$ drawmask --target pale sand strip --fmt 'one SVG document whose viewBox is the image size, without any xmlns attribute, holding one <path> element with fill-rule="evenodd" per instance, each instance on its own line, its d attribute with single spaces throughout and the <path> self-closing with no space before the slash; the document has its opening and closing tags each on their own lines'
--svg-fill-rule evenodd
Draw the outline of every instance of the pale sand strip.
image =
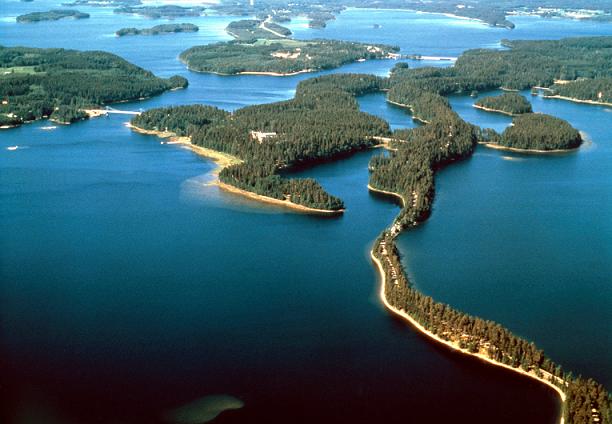
<svg viewBox="0 0 612 424">
<path fill-rule="evenodd" d="M 489 108 L 475 104 L 473 104 L 473 107 L 477 109 L 483 110 L 489 112 L 498 113 L 514 117 L 517 116 L 521 115 L 520 114 L 516 114 L 497 109 Z"/>
<path fill-rule="evenodd" d="M 343 213 L 345 209 L 335 210 L 317 209 L 297 204 L 287 200 L 282 200 L 258 194 L 238 188 L 234 186 L 217 180 L 215 184 L 223 190 L 262 202 L 276 205 L 311 214 L 330 215 L 339 215 Z"/>
<path fill-rule="evenodd" d="M 395 192 L 387 191 L 381 189 L 375 188 L 369 184 L 368 183 L 367 188 L 371 191 L 391 196 L 398 198 L 401 202 L 403 208 L 406 204 L 404 197 L 401 195 Z"/>
<path fill-rule="evenodd" d="M 556 99 L 570 101 L 578 103 L 583 103 L 587 104 L 603 106 L 612 107 L 612 103 L 606 102 L 597 101 L 589 100 L 583 100 L 564 96 L 556 95 L 544 95 L 543 97 L 546 99 Z"/>
<path fill-rule="evenodd" d="M 490 143 L 478 142 L 488 148 L 499 150 L 508 151 L 519 153 L 532 154 L 552 154 L 569 153 L 578 150 L 580 146 L 570 149 L 561 149 L 547 150 L 529 149 L 525 149 L 509 147 L 493 143 Z"/>
<path fill-rule="evenodd" d="M 155 135 L 161 138 L 169 138 L 173 144 L 180 144 L 188 148 L 198 155 L 211 159 L 216 163 L 217 167 L 212 173 L 216 178 L 208 185 L 217 185 L 220 189 L 265 203 L 281 206 L 292 210 L 311 214 L 326 215 L 339 215 L 343 213 L 345 209 L 331 210 L 313 208 L 302 205 L 286 200 L 281 200 L 247 191 L 220 181 L 218 176 L 222 169 L 232 165 L 243 163 L 241 159 L 231 155 L 211 149 L 191 144 L 191 137 L 178 137 L 175 133 L 168 131 L 164 131 L 146 130 L 127 123 L 127 126 L 136 132 L 148 135 Z"/>
<path fill-rule="evenodd" d="M 473 356 L 496 366 L 504 368 L 536 380 L 546 385 L 554 390 L 558 395 L 563 404 L 566 400 L 566 394 L 560 388 L 548 381 L 535 375 L 534 373 L 525 371 L 520 368 L 515 368 L 505 364 L 495 361 L 488 357 L 480 353 L 473 353 L 461 348 L 457 344 L 442 339 L 428 330 L 420 324 L 407 313 L 392 306 L 387 300 L 384 292 L 386 277 L 381 263 L 379 259 L 375 257 L 373 250 L 370 250 L 370 256 L 375 263 L 379 272 L 381 281 L 379 295 L 381 301 L 387 309 L 410 323 L 416 329 L 430 338 L 450 348 L 463 354 Z M 564 424 L 564 419 L 561 413 L 559 424 Z M 550 374 L 542 370 L 543 375 Z"/>
<path fill-rule="evenodd" d="M 401 103 L 393 101 L 392 101 L 387 98 L 386 100 L 387 102 L 400 107 L 409 109 L 410 110 L 412 115 L 412 119 L 421 122 L 425 124 L 429 124 L 430 122 L 415 115 L 414 114 L 413 106 L 411 105 Z"/>
</svg>

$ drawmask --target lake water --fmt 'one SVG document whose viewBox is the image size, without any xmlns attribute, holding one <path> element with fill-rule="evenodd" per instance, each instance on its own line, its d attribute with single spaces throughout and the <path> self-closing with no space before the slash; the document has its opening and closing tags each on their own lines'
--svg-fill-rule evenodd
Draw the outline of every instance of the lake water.
<svg viewBox="0 0 612 424">
<path fill-rule="evenodd" d="M 0 370 L 4 378 L 2 411 L 8 422 L 161 422 L 171 410 L 210 395 L 230 395 L 245 403 L 242 409 L 225 412 L 214 422 L 407 422 L 533 422 L 555 422 L 558 405 L 554 393 L 539 384 L 441 349 L 390 316 L 377 300 L 377 277 L 367 254 L 372 240 L 397 214 L 397 205 L 366 192 L 370 151 L 296 173 L 318 179 L 328 191 L 343 198 L 348 210 L 342 218 L 327 219 L 295 214 L 226 194 L 205 185 L 215 165 L 178 146 L 161 145 L 156 138 L 135 134 L 124 126 L 127 117 L 117 115 L 45 131 L 43 121 L 0 133 L 0 219 Z M 612 372 L 604 353 L 610 349 L 611 295 L 609 284 L 611 253 L 610 109 L 534 98 L 534 108 L 567 119 L 592 139 L 575 154 L 546 157 L 525 157 L 479 148 L 473 158 L 439 173 L 434 213 L 428 223 L 401 237 L 400 244 L 411 276 L 421 290 L 468 312 L 496 320 L 543 347 L 549 355 L 575 372 L 593 376 L 610 386 Z M 290 98 L 303 75 L 285 78 L 245 76 L 223 77 L 187 72 L 176 56 L 188 46 L 228 39 L 222 28 L 235 17 L 211 16 L 184 20 L 200 25 L 200 33 L 151 37 L 113 37 L 114 30 L 130 26 L 144 27 L 166 22 L 113 14 L 109 9 L 80 7 L 93 16 L 87 20 L 17 25 L 12 18 L 26 11 L 40 10 L 40 3 L 4 2 L 0 11 L 0 44 L 109 50 L 164 77 L 178 73 L 187 77 L 191 87 L 138 103 L 117 106 L 131 110 L 174 104 L 205 103 L 229 109 Z M 474 22 L 408 12 L 348 10 L 324 30 L 306 29 L 298 19 L 290 25 L 299 38 L 326 37 L 399 44 L 406 53 L 457 55 L 470 47 L 497 47 L 502 38 L 557 38 L 562 36 L 612 34 L 612 25 L 516 16 L 516 30 L 493 29 Z M 360 98 L 362 109 L 386 118 L 396 128 L 415 126 L 409 116 L 377 94 Z M 507 118 L 474 110 L 469 97 L 454 97 L 451 104 L 466 120 L 501 130 L 510 122 Z M 375 61 L 348 65 L 335 72 L 362 72 L 386 75 L 395 62 Z"/>
</svg>

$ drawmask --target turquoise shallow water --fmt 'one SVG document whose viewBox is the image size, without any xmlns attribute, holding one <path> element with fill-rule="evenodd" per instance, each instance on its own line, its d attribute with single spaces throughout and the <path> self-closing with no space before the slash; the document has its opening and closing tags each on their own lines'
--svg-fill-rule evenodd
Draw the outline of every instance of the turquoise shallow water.
<svg viewBox="0 0 612 424">
<path fill-rule="evenodd" d="M 344 199 L 348 208 L 343 218 L 325 219 L 294 214 L 238 198 L 204 185 L 215 165 L 178 146 L 161 145 L 157 139 L 132 133 L 124 125 L 126 118 L 117 115 L 47 131 L 45 121 L 2 133 L 0 141 L 0 259 L 0 366 L 6 379 L 3 409 L 14 423 L 33 416 L 37 422 L 157 422 L 173 409 L 209 395 L 230 395 L 244 402 L 244 408 L 222 413 L 217 422 L 302 421 L 406 422 L 406 410 L 414 421 L 440 422 L 455 419 L 477 422 L 554 422 L 557 408 L 555 396 L 540 385 L 440 349 L 389 316 L 376 300 L 376 276 L 368 257 L 369 244 L 398 211 L 395 205 L 366 192 L 368 152 L 298 172 L 318 179 L 326 189 Z M 562 117 L 588 132 L 593 142 L 571 156 L 526 159 L 479 148 L 473 159 L 440 172 L 437 182 L 438 195 L 431 221 L 400 240 L 411 275 L 420 289 L 467 311 L 497 320 L 537 343 L 568 367 L 610 383 L 610 368 L 604 357 L 609 339 L 610 251 L 609 110 L 535 98 L 533 107 Z M 118 39 L 109 35 L 124 26 L 150 26 L 160 22 L 110 14 L 106 9 L 80 8 L 93 14 L 89 21 L 17 25 L 6 18 L 37 7 L 35 3 L 6 2 L 0 22 L 0 43 L 110 50 L 165 77 L 177 73 L 188 76 L 191 87 L 139 103 L 116 106 L 129 109 L 200 102 L 229 109 L 290 98 L 303 75 L 283 79 L 248 76 L 227 78 L 187 72 L 175 57 L 188 45 L 227 39 L 221 30 L 232 17 L 205 17 L 192 20 L 203 28 L 196 34 Z M 382 25 L 379 41 L 399 43 L 408 52 L 457 54 L 466 48 L 495 45 L 504 36 L 539 38 L 611 32 L 611 26 L 553 20 L 533 24 L 529 18 L 513 32 L 431 15 L 347 11 L 324 31 L 296 30 L 298 36 L 370 39 L 372 32 L 352 30 L 368 21 Z M 362 109 L 386 117 L 394 128 L 414 126 L 408 114 L 384 103 L 384 95 L 360 98 Z M 452 98 L 453 107 L 469 121 L 501 129 L 510 122 L 506 118 L 473 110 L 470 98 Z M 394 62 L 380 61 L 348 65 L 338 70 L 386 74 Z M 432 28 L 441 37 L 439 44 L 417 28 Z M 413 32 L 395 32 L 394 25 Z"/>
</svg>

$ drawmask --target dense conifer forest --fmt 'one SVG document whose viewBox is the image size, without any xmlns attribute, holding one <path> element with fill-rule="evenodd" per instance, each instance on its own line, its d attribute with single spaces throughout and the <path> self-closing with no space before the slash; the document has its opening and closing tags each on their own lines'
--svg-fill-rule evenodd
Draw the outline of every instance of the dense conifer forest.
<svg viewBox="0 0 612 424">
<path fill-rule="evenodd" d="M 508 50 L 475 49 L 464 52 L 453 67 L 445 68 L 430 67 L 411 69 L 400 63 L 393 70 L 391 78 L 392 87 L 388 99 L 401 104 L 410 104 L 416 88 L 444 96 L 454 93 L 468 93 L 501 88 L 519 90 L 535 87 L 553 87 L 554 92 L 560 91 L 573 94 L 579 99 L 587 99 L 591 100 L 601 92 L 603 96 L 609 96 L 609 87 L 612 76 L 612 37 L 598 37 L 570 38 L 559 40 L 533 41 L 503 41 Z M 578 82 L 562 85 L 554 85 L 557 80 L 572 80 L 580 78 Z"/>
<path fill-rule="evenodd" d="M 283 74 L 304 71 L 311 71 L 335 68 L 347 63 L 362 59 L 380 59 L 388 57 L 389 53 L 398 52 L 398 47 L 345 41 L 325 40 L 318 40 L 300 41 L 287 39 L 273 40 L 259 40 L 247 42 L 235 41 L 225 42 L 193 47 L 181 53 L 180 58 L 191 70 L 201 72 L 211 72 L 230 75 L 245 72 L 266 72 Z"/>
<path fill-rule="evenodd" d="M 520 94 L 511 92 L 513 93 L 507 93 L 497 96 L 490 96 L 479 99 L 475 102 L 476 106 L 492 111 L 500 112 L 511 115 L 516 115 L 533 112 L 530 102 Z"/>
<path fill-rule="evenodd" d="M 519 149 L 538 150 L 562 150 L 575 148 L 579 147 L 582 141 L 580 133 L 564 120 L 548 115 L 537 113 L 531 113 L 518 116 L 513 119 L 513 125 L 509 126 L 498 139 L 498 145 Z"/>
<path fill-rule="evenodd" d="M 545 96 L 550 95 L 554 96 L 556 95 L 575 99 L 599 102 L 612 103 L 612 77 L 606 77 L 608 78 L 586 79 L 582 79 L 561 84 L 556 84 L 551 87 L 550 93 L 545 93 Z"/>
<path fill-rule="evenodd" d="M 10 48 L 0 46 L 0 97 L 3 101 L 0 107 L 0 116 L 19 123 L 51 116 L 53 112 L 67 122 L 82 118 L 82 114 L 68 112 L 89 107 L 95 107 L 119 101 L 136 100 L 160 94 L 164 91 L 187 86 L 187 80 L 179 76 L 163 79 L 112 54 L 98 51 L 84 52 L 60 49 L 43 49 L 16 47 Z"/>
</svg>

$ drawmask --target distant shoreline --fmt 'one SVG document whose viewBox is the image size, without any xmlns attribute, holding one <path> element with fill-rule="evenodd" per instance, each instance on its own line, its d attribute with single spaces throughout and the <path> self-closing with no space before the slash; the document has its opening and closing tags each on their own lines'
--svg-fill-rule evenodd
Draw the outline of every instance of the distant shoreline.
<svg viewBox="0 0 612 424">
<path fill-rule="evenodd" d="M 169 138 L 171 143 L 184 145 L 195 153 L 201 156 L 213 160 L 218 167 L 211 173 L 215 176 L 215 180 L 208 184 L 218 186 L 220 189 L 265 203 L 272 204 L 280 206 L 297 211 L 311 214 L 324 215 L 340 215 L 344 213 L 344 209 L 332 210 L 312 208 L 292 202 L 288 200 L 282 200 L 254 193 L 220 181 L 218 176 L 222 169 L 235 164 L 243 163 L 242 160 L 232 155 L 192 144 L 190 137 L 184 136 L 182 137 L 172 132 L 168 131 L 146 130 L 128 123 L 127 126 L 137 133 L 148 135 L 154 135 L 161 138 Z"/>
</svg>

